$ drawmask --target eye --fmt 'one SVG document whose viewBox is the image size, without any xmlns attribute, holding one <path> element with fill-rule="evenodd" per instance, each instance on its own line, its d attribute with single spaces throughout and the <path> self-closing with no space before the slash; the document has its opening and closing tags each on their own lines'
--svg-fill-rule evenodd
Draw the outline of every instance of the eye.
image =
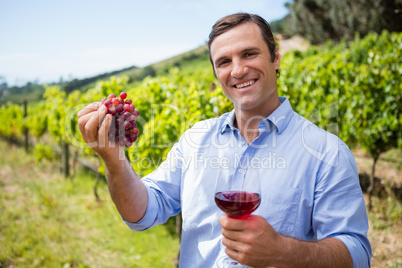
<svg viewBox="0 0 402 268">
<path fill-rule="evenodd" d="M 221 60 L 217 65 L 219 67 L 220 67 L 230 62 L 230 60 L 228 59 L 223 59 L 225 60 Z"/>
<path fill-rule="evenodd" d="M 257 54 L 254 52 L 247 52 L 243 55 L 246 57 L 251 57 Z"/>
</svg>

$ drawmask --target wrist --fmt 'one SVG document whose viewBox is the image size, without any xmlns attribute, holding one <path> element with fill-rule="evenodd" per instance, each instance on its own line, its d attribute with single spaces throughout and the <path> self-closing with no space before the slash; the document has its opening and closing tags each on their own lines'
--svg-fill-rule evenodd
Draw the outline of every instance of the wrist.
<svg viewBox="0 0 402 268">
<path fill-rule="evenodd" d="M 95 152 L 100 156 L 105 163 L 106 164 L 107 163 L 116 164 L 122 161 L 126 160 L 125 152 L 124 151 L 124 147 L 120 146 L 116 143 L 111 146 L 110 146 L 103 148 L 94 148 Z"/>
<path fill-rule="evenodd" d="M 290 254 L 292 254 L 292 246 L 293 248 L 292 238 L 288 237 L 278 234 L 278 236 L 276 246 L 277 251 L 275 260 L 274 261 L 274 266 L 277 267 L 290 267 L 289 262 Z"/>
</svg>

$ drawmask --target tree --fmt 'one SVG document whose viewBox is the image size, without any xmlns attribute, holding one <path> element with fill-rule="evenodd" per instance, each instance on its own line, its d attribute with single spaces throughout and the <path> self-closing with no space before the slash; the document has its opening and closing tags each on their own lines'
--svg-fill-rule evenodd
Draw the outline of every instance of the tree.
<svg viewBox="0 0 402 268">
<path fill-rule="evenodd" d="M 356 64 L 353 69 L 349 70 L 350 80 L 354 82 L 349 89 L 343 95 L 346 101 L 343 108 L 346 115 L 344 119 L 349 124 L 342 129 L 350 139 L 358 144 L 369 153 L 373 160 L 370 178 L 370 185 L 367 190 L 369 197 L 369 210 L 372 206 L 372 198 L 374 183 L 374 176 L 376 164 L 381 154 L 393 148 L 402 148 L 402 100 L 400 92 L 402 91 L 402 78 L 400 74 L 402 70 L 402 65 L 399 59 L 402 57 L 402 48 L 397 45 L 402 43 L 402 34 L 391 34 L 385 31 L 381 35 L 371 34 L 367 36 L 363 39 L 355 42 L 358 46 L 352 44 L 349 54 L 349 61 L 353 61 L 353 58 L 360 59 L 361 64 Z"/>
<path fill-rule="evenodd" d="M 293 4 L 287 3 L 286 5 L 290 12 L 284 19 L 286 27 L 284 28 L 291 32 L 300 34 L 310 41 L 314 44 L 324 42 L 328 39 L 332 39 L 337 41 L 345 38 L 352 41 L 356 32 L 360 34 L 360 36 L 364 36 L 371 32 L 381 33 L 382 30 L 387 30 L 391 32 L 402 32 L 402 25 L 400 22 L 402 10 L 402 0 L 361 0 L 355 1 L 339 0 L 335 1 L 323 0 L 294 0 Z"/>
</svg>

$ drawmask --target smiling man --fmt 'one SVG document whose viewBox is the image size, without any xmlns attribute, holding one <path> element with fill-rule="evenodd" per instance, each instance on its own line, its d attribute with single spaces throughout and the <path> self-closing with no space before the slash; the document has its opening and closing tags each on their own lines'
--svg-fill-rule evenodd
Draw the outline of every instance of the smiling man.
<svg viewBox="0 0 402 268">
<path fill-rule="evenodd" d="M 104 159 L 110 193 L 123 220 L 133 230 L 142 231 L 164 222 L 181 211 L 183 219 L 180 258 L 180 267 L 218 267 L 219 260 L 226 254 L 241 264 L 257 267 L 370 267 L 371 247 L 367 238 L 368 222 L 365 205 L 359 183 L 356 164 L 352 154 L 346 145 L 337 137 L 317 127 L 293 111 L 288 99 L 278 96 L 277 81 L 280 58 L 268 23 L 259 16 L 244 13 L 224 17 L 213 26 L 208 44 L 212 66 L 225 94 L 234 105 L 234 109 L 218 118 L 199 122 L 185 132 L 156 171 L 140 179 L 115 143 L 108 141 L 107 134 L 112 121 L 105 108 L 92 104 L 78 113 L 79 125 L 83 138 Z M 242 185 L 249 175 L 259 177 L 261 184 L 261 204 L 254 214 L 245 219 L 234 219 L 222 214 L 214 203 L 216 176 L 226 177 L 227 183 Z M 103 123 L 98 131 L 99 122 L 104 119 Z"/>
<path fill-rule="evenodd" d="M 231 258 L 254 267 L 264 267 L 268 266 L 287 267 L 370 267 L 371 248 L 366 235 L 368 224 L 362 196 L 358 183 L 356 168 L 353 157 L 345 145 L 335 137 L 314 127 L 308 122 L 310 130 L 319 146 L 329 147 L 323 136 L 329 136 L 336 150 L 329 150 L 331 157 L 345 156 L 348 161 L 340 162 L 323 161 L 325 156 L 321 159 L 323 166 L 329 165 L 332 170 L 324 176 L 318 168 L 315 177 L 307 177 L 298 181 L 288 178 L 292 185 L 302 189 L 306 184 L 314 183 L 315 188 L 311 195 L 299 200 L 300 203 L 309 200 L 309 209 L 303 211 L 306 207 L 299 205 L 298 210 L 302 209 L 300 224 L 290 232 L 279 233 L 269 224 L 270 218 L 252 216 L 246 221 L 232 219 L 227 216 L 221 216 L 220 223 L 223 227 L 222 234 L 224 235 L 223 244 L 227 246 L 226 251 Z M 215 75 L 220 82 L 225 94 L 233 103 L 235 116 L 233 124 L 250 145 L 263 134 L 258 125 L 265 119 L 276 119 L 272 115 L 276 113 L 277 118 L 281 116 L 278 107 L 284 110 L 282 115 L 287 125 L 285 132 L 292 132 L 296 135 L 281 142 L 294 143 L 294 139 L 306 139 L 298 133 L 307 121 L 295 114 L 291 115 L 284 109 L 291 109 L 286 99 L 278 97 L 277 76 L 280 65 L 280 57 L 268 24 L 260 17 L 247 14 L 236 14 L 223 18 L 215 24 L 209 40 L 210 58 Z M 331 207 L 328 201 L 339 202 L 344 198 L 348 200 L 348 186 L 356 195 L 352 200 L 357 211 L 351 210 L 342 215 L 343 207 L 335 205 Z M 305 169 L 314 168 L 314 164 L 299 165 L 304 162 L 291 162 L 299 168 L 289 168 L 299 173 L 305 173 Z M 333 189 L 321 194 L 320 184 L 330 184 Z M 351 221 L 343 231 L 336 226 L 338 221 Z M 303 143 L 299 143 L 297 149 L 301 151 L 308 152 Z M 337 178 L 347 170 L 354 173 Z M 276 186 L 285 192 L 293 190 Z M 300 231 L 294 232 L 302 225 L 304 233 Z M 307 220 L 312 222 L 306 225 L 301 223 Z M 356 211 L 362 218 L 356 219 Z M 357 233 L 349 232 L 356 227 Z M 289 122 L 285 117 L 293 117 Z M 318 211 L 324 207 L 328 211 Z M 337 220 L 333 213 L 341 217 Z M 319 212 L 323 222 L 319 221 Z M 263 209 L 271 209 L 269 205 Z M 309 238 L 309 233 L 315 235 Z"/>
<path fill-rule="evenodd" d="M 245 135 L 245 129 L 256 129 L 259 121 L 262 118 L 268 117 L 280 104 L 277 88 L 276 77 L 276 72 L 279 68 L 280 62 L 280 54 L 275 50 L 272 55 L 262 36 L 261 32 L 257 24 L 251 22 L 247 22 L 239 25 L 230 31 L 227 31 L 210 39 L 209 43 L 210 49 L 210 56 L 216 76 L 219 80 L 225 94 L 231 101 L 234 105 L 236 117 L 235 126 L 239 128 L 242 134 L 247 140 L 248 144 L 258 136 L 257 130 L 249 137 Z"/>
</svg>

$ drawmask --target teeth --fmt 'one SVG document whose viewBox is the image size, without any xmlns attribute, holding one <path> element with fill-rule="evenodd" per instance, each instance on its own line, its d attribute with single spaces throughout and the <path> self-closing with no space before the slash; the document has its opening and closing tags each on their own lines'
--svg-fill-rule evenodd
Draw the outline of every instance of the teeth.
<svg viewBox="0 0 402 268">
<path fill-rule="evenodd" d="M 255 83 L 255 80 L 254 80 L 241 84 L 234 86 L 237 88 L 242 88 L 248 86 L 249 86 Z"/>
</svg>

